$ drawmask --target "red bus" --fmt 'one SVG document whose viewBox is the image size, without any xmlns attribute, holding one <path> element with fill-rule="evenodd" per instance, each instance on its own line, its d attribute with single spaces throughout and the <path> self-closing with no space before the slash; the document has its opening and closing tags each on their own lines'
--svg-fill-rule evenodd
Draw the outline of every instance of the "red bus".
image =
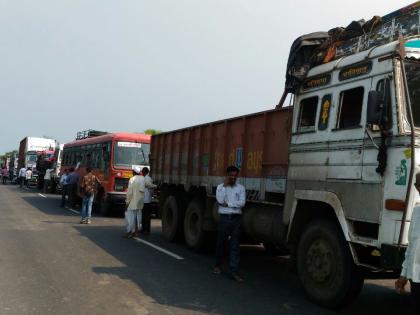
<svg viewBox="0 0 420 315">
<path fill-rule="evenodd" d="M 102 214 L 107 215 L 114 209 L 121 209 L 125 202 L 125 198 L 129 180 L 132 175 L 132 167 L 136 165 L 142 167 L 149 166 L 149 162 L 150 144 L 151 136 L 143 134 L 133 133 L 111 133 L 97 136 L 89 136 L 64 144 L 61 171 L 62 173 L 65 168 L 76 167 L 81 179 L 86 173 L 86 167 L 91 166 L 94 173 L 101 182 L 101 186 L 95 199 L 95 206 Z"/>
</svg>

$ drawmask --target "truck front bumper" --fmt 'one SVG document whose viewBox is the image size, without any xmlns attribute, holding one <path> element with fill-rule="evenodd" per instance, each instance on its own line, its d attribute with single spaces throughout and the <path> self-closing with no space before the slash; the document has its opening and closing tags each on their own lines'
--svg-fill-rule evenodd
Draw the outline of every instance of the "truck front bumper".
<svg viewBox="0 0 420 315">
<path fill-rule="evenodd" d="M 403 247 L 395 245 L 382 244 L 381 247 L 381 264 L 382 268 L 392 270 L 398 270 L 402 268 L 402 264 L 405 258 L 405 255 L 406 247 Z"/>
<path fill-rule="evenodd" d="M 107 195 L 107 202 L 108 202 L 114 205 L 124 205 L 125 207 L 126 201 L 125 203 L 126 197 L 126 193 L 124 192 L 108 192 Z"/>
</svg>

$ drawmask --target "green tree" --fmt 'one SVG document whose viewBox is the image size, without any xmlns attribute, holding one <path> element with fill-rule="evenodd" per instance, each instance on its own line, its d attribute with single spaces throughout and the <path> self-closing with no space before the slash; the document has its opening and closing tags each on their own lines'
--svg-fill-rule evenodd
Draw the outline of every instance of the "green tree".
<svg viewBox="0 0 420 315">
<path fill-rule="evenodd" d="M 151 129 L 147 129 L 143 131 L 144 134 L 151 135 L 156 135 L 162 132 L 161 130 Z"/>
<path fill-rule="evenodd" d="M 17 150 L 12 150 L 14 151 L 7 152 L 1 155 L 0 156 L 0 164 L 2 164 L 6 162 L 8 157 L 12 157 L 17 154 Z"/>
</svg>

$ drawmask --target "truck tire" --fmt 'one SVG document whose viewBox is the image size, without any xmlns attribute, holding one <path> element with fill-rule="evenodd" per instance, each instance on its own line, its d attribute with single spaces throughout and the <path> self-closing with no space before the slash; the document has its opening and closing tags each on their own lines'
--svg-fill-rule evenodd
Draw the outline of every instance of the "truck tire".
<svg viewBox="0 0 420 315">
<path fill-rule="evenodd" d="M 351 303 L 358 295 L 362 289 L 364 280 L 361 272 L 354 263 L 349 247 L 341 230 L 334 222 L 324 221 L 315 221 L 310 224 L 303 233 L 299 241 L 297 251 L 297 268 L 299 277 L 307 296 L 311 301 L 324 307 L 336 309 Z"/>
<path fill-rule="evenodd" d="M 194 200 L 189 203 L 186 211 L 184 221 L 184 235 L 185 241 L 188 247 L 195 251 L 199 251 L 202 250 L 205 243 L 206 237 L 206 233 L 203 228 L 204 222 L 204 207 L 199 200 Z"/>
<path fill-rule="evenodd" d="M 178 206 L 176 198 L 172 195 L 169 195 L 163 203 L 162 212 L 162 234 L 167 240 L 172 242 L 180 239 L 183 231 L 182 225 L 183 223 L 183 217 Z"/>
</svg>

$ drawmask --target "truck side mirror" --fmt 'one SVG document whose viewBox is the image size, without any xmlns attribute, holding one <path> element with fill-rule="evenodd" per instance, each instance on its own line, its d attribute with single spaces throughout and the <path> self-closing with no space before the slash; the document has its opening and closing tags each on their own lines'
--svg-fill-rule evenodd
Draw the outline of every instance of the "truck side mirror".
<svg viewBox="0 0 420 315">
<path fill-rule="evenodd" d="M 369 125 L 377 125 L 379 124 L 381 120 L 382 110 L 382 93 L 379 92 L 374 90 L 369 92 L 368 97 L 367 112 L 367 116 L 366 123 Z"/>
</svg>

